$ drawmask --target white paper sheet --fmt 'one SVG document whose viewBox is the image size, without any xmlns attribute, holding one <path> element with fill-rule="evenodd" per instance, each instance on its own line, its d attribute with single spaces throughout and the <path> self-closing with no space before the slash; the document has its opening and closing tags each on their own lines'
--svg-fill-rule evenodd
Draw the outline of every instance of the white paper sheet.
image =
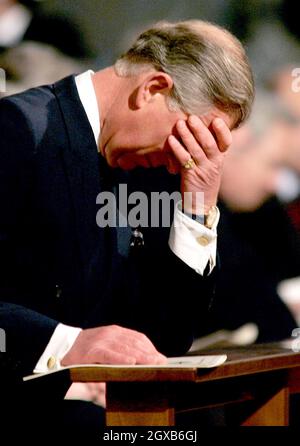
<svg viewBox="0 0 300 446">
<path fill-rule="evenodd" d="M 57 370 L 44 373 L 35 374 L 24 377 L 23 380 L 25 381 L 69 369 L 80 368 L 97 368 L 101 369 L 106 368 L 139 369 L 164 369 L 193 368 L 211 368 L 216 367 L 224 363 L 227 359 L 227 355 L 224 354 L 220 355 L 208 355 L 190 356 L 174 357 L 168 358 L 167 364 L 163 365 L 121 365 L 99 364 L 79 364 L 61 368 Z"/>
</svg>

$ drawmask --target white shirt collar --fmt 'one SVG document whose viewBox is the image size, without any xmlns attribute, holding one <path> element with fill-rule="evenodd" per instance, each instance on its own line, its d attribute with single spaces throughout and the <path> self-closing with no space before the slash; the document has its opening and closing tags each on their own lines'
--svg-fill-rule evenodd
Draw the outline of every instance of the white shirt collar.
<svg viewBox="0 0 300 446">
<path fill-rule="evenodd" d="M 4 47 L 11 47 L 19 43 L 22 39 L 29 25 L 32 18 L 32 14 L 27 8 L 22 5 L 16 4 L 8 9 L 1 15 L 0 20 L 0 45 Z"/>
<path fill-rule="evenodd" d="M 97 99 L 92 80 L 92 75 L 95 73 L 91 70 L 87 70 L 87 71 L 75 77 L 75 81 L 77 88 L 79 96 L 85 111 L 93 132 L 97 147 L 99 142 L 100 130 L 100 113 L 98 107 Z"/>
</svg>

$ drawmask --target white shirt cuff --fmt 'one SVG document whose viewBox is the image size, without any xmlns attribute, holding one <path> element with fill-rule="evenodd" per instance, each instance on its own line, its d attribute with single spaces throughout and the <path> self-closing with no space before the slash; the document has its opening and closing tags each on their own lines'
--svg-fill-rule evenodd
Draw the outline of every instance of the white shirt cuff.
<svg viewBox="0 0 300 446">
<path fill-rule="evenodd" d="M 217 230 L 216 230 L 220 215 L 219 211 L 215 222 L 211 229 L 206 228 L 205 226 L 189 217 L 180 210 L 182 205 L 180 201 L 175 208 L 174 219 L 169 238 L 169 246 L 173 253 L 181 259 L 185 263 L 197 272 L 198 274 L 203 275 L 205 268 L 209 262 L 209 275 L 216 264 L 217 238 Z"/>
<path fill-rule="evenodd" d="M 35 373 L 42 373 L 50 371 L 59 370 L 61 367 L 60 362 L 70 349 L 73 345 L 77 337 L 82 330 L 79 328 L 68 326 L 60 323 L 57 326 L 51 338 L 39 360 L 36 365 L 33 371 Z"/>
</svg>

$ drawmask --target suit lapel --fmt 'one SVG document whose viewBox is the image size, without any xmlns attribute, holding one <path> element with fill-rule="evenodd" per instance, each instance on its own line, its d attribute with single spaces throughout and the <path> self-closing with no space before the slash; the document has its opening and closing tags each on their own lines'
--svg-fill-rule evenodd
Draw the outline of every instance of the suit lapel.
<svg viewBox="0 0 300 446">
<path fill-rule="evenodd" d="M 127 175 L 119 170 L 115 172 L 106 170 L 104 159 L 99 170 L 99 156 L 93 132 L 79 97 L 74 77 L 72 76 L 60 81 L 54 85 L 54 91 L 61 109 L 69 140 L 69 148 L 65 149 L 63 155 L 70 186 L 71 194 L 76 217 L 76 227 L 85 276 L 86 290 L 90 296 L 91 288 L 96 289 L 105 286 L 111 264 L 117 253 L 123 257 L 129 254 L 129 244 L 131 232 L 130 228 L 99 228 L 96 223 L 96 216 L 98 208 L 96 202 L 97 195 L 103 190 L 112 189 L 114 193 L 118 183 L 127 179 Z M 114 176 L 115 182 L 107 176 Z"/>
<path fill-rule="evenodd" d="M 71 195 L 74 207 L 76 219 L 76 226 L 81 255 L 85 272 L 87 274 L 90 267 L 92 253 L 97 245 L 103 247 L 101 238 L 102 234 L 96 224 L 96 197 L 101 190 L 101 176 L 99 172 L 98 154 L 96 145 L 91 127 L 78 95 L 74 77 L 72 76 L 60 81 L 54 85 L 54 91 L 60 106 L 69 140 L 69 147 L 64 150 L 63 155 L 70 186 Z"/>
</svg>

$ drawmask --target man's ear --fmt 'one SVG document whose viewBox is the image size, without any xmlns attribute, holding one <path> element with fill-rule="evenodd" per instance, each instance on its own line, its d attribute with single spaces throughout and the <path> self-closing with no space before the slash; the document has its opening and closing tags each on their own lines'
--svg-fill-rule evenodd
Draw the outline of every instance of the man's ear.
<svg viewBox="0 0 300 446">
<path fill-rule="evenodd" d="M 146 75 L 143 79 L 140 85 L 137 90 L 135 100 L 137 108 L 141 108 L 145 105 L 152 102 L 162 95 L 168 96 L 173 86 L 173 81 L 171 77 L 167 74 L 163 72 L 153 72 Z"/>
</svg>

